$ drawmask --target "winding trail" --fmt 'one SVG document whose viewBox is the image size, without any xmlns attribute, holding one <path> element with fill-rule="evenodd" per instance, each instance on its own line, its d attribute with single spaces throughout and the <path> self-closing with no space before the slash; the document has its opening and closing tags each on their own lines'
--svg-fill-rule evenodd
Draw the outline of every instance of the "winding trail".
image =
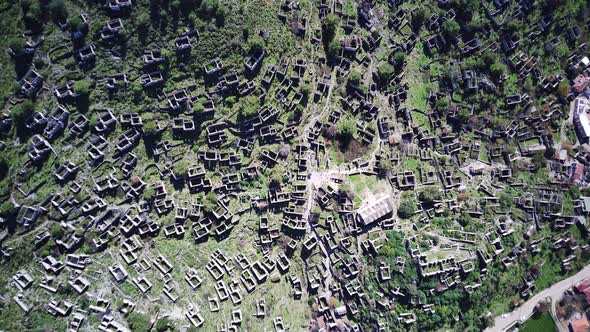
<svg viewBox="0 0 590 332">
<path fill-rule="evenodd" d="M 574 275 L 567 278 L 545 289 L 521 305 L 513 311 L 495 318 L 494 322 L 494 326 L 485 330 L 490 332 L 501 331 L 505 331 L 520 321 L 524 322 L 527 319 L 533 314 L 536 306 L 542 299 L 549 298 L 554 302 L 558 300 L 564 292 L 586 278 L 590 278 L 590 265 L 588 265 Z M 553 309 L 553 302 L 551 306 Z"/>
</svg>

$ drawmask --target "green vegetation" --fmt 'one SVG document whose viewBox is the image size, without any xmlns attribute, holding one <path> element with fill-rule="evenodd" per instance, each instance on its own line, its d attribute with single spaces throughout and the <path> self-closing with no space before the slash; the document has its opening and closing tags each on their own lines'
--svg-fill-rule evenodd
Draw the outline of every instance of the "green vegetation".
<svg viewBox="0 0 590 332">
<path fill-rule="evenodd" d="M 415 212 L 418 208 L 418 203 L 415 196 L 413 192 L 403 192 L 401 196 L 400 203 L 398 210 L 398 216 L 405 219 L 410 218 Z"/>
<path fill-rule="evenodd" d="M 349 141 L 353 138 L 357 131 L 357 127 L 353 118 L 349 116 L 344 116 L 346 117 L 341 118 L 338 123 L 337 125 L 338 131 L 339 136 L 345 141 Z"/>
<path fill-rule="evenodd" d="M 526 332 L 552 332 L 556 331 L 555 324 L 549 313 L 540 314 L 540 315 L 536 314 L 526 321 L 520 329 L 519 327 L 519 331 Z"/>
<path fill-rule="evenodd" d="M 387 63 L 383 63 L 378 67 L 377 72 L 379 76 L 382 85 L 383 84 L 387 84 L 392 75 L 395 73 L 395 69 L 391 64 Z"/>
<path fill-rule="evenodd" d="M 88 95 L 93 84 L 91 81 L 87 80 L 82 80 L 74 83 L 73 88 L 74 92 L 83 95 Z"/>
<path fill-rule="evenodd" d="M 357 325 L 363 330 L 479 331 L 493 323 L 493 316 L 513 309 L 521 300 L 525 277 L 540 290 L 577 271 L 590 261 L 584 249 L 590 242 L 585 227 L 568 221 L 590 217 L 574 206 L 590 192 L 583 180 L 573 181 L 572 168 L 586 160 L 569 117 L 573 81 L 582 73 L 580 44 L 588 39 L 588 3 L 579 0 L 535 1 L 528 8 L 511 4 L 495 7 L 476 0 L 461 0 L 389 3 L 385 1 L 299 2 L 256 0 L 174 0 L 133 1 L 131 7 L 112 11 L 104 1 L 54 0 L 19 0 L 0 3 L 0 16 L 5 52 L 0 52 L 0 230 L 3 253 L 0 263 L 0 328 L 9 331 L 64 331 L 69 321 L 49 316 L 45 307 L 49 300 L 68 301 L 84 311 L 100 297 L 110 302 L 115 321 L 134 331 L 176 331 L 188 325 L 177 304 L 188 298 L 205 318 L 201 331 L 215 330 L 239 307 L 243 313 L 242 330 L 263 331 L 280 315 L 288 330 L 327 329 L 319 307 L 357 309 L 335 319 L 338 326 Z M 250 261 L 249 273 L 260 263 L 271 273 L 251 292 L 242 292 L 242 306 L 221 300 L 218 312 L 205 311 L 209 297 L 216 297 L 216 279 L 209 271 L 214 262 L 237 262 L 240 253 Z M 85 270 L 92 282 L 87 291 L 79 295 L 70 284 L 70 273 L 55 273 L 51 285 L 62 285 L 51 295 L 38 287 L 46 271 L 38 263 L 49 255 L 62 263 L 81 253 L 89 255 L 91 264 Z M 20 293 L 11 280 L 18 271 L 27 271 L 35 281 L 21 296 L 33 310 L 25 316 L 12 299 Z M 228 285 L 235 279 L 244 287 L 244 268 L 230 263 L 218 279 Z M 121 264 L 130 275 L 124 282 L 114 283 L 107 268 Z M 381 218 L 367 225 L 356 219 L 359 207 L 367 207 Z M 76 98 L 57 98 L 52 89 L 71 81 Z M 523 330 L 544 330 L 546 317 L 539 316 L 526 323 Z M 174 266 L 163 278 L 155 263 L 161 255 Z M 194 291 L 183 279 L 195 271 L 203 281 Z M 152 285 L 144 295 L 131 280 L 142 276 Z M 289 272 L 269 267 L 285 254 L 289 260 Z M 267 316 L 255 319 L 251 311 L 264 298 Z M 146 73 L 162 73 L 162 85 L 149 86 Z M 99 126 L 106 109 L 115 115 L 107 131 Z M 98 315 L 88 315 L 84 329 L 95 330 L 100 323 Z M 332 285 L 343 289 L 322 300 L 329 274 Z M 66 179 L 59 179 L 67 160 L 78 168 Z M 122 315 L 123 298 L 137 303 L 132 314 Z M 91 44 L 96 55 L 86 62 L 78 51 Z M 257 70 L 248 70 L 248 60 L 265 51 Z M 181 299 L 175 306 L 165 299 L 164 288 Z M 20 80 L 34 70 L 42 79 L 28 83 Z M 554 160 L 558 148 L 568 152 L 565 163 Z M 104 28 L 121 20 L 124 28 L 115 33 Z M 67 123 L 55 118 L 62 107 L 69 111 Z M 545 146 L 545 153 L 524 154 L 526 148 Z M 187 179 L 190 167 L 197 167 L 204 175 Z M 403 323 L 403 312 L 417 315 L 414 323 Z M 512 178 L 499 178 L 496 172 L 511 169 Z M 176 44 L 189 38 L 192 47 L 180 49 Z M 150 49 L 162 63 L 148 63 Z M 314 279 L 319 289 L 309 292 Z M 301 291 L 292 280 L 302 280 Z"/>
<path fill-rule="evenodd" d="M 152 325 L 151 324 L 150 317 L 144 314 L 139 313 L 135 312 L 133 312 L 128 315 L 127 320 L 129 327 L 132 331 L 149 331 Z"/>
<path fill-rule="evenodd" d="M 322 32 L 322 40 L 326 54 L 332 57 L 336 55 L 336 54 L 339 49 L 339 45 L 338 40 L 334 37 L 336 37 L 339 23 L 339 19 L 336 15 L 332 14 L 328 14 L 322 21 L 322 26 L 321 24 Z"/>
</svg>

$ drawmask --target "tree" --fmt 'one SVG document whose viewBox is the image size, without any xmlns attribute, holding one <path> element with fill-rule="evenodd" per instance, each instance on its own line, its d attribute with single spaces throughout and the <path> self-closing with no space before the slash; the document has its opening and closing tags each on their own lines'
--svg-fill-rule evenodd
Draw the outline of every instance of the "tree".
<svg viewBox="0 0 590 332">
<path fill-rule="evenodd" d="M 78 15 L 76 15 L 69 20 L 69 24 L 72 30 L 82 30 L 84 26 L 83 27 L 83 22 L 82 18 Z"/>
<path fill-rule="evenodd" d="M 199 8 L 199 12 L 203 17 L 207 18 L 211 18 L 215 17 L 218 19 L 224 20 L 223 19 L 225 15 L 225 11 L 222 5 L 220 5 L 219 0 L 203 0 Z"/>
<path fill-rule="evenodd" d="M 81 80 L 79 81 L 78 81 L 73 84 L 73 88 L 74 92 L 83 95 L 83 96 L 88 95 L 93 84 L 92 81 L 88 80 Z"/>
<path fill-rule="evenodd" d="M 324 127 L 324 135 L 327 139 L 331 139 L 335 138 L 338 133 L 338 127 L 335 125 L 334 124 Z"/>
<path fill-rule="evenodd" d="M 206 211 L 210 212 L 217 208 L 217 202 L 218 198 L 216 193 L 212 191 L 210 191 L 205 197 L 203 201 L 203 206 L 205 210 Z"/>
<path fill-rule="evenodd" d="M 133 100 L 137 103 L 139 103 L 141 100 L 142 94 L 143 92 L 143 88 L 140 83 L 136 82 L 135 82 L 131 84 L 131 92 L 133 96 Z"/>
<path fill-rule="evenodd" d="M 198 1 L 196 0 L 181 0 L 180 2 L 182 9 L 186 10 L 190 10 L 194 9 L 195 6 Z"/>
<path fill-rule="evenodd" d="M 459 17 L 465 21 L 469 22 L 473 16 L 474 13 L 478 12 L 479 8 L 479 0 L 451 0 L 450 2 L 452 7 L 455 9 Z"/>
<path fill-rule="evenodd" d="M 461 122 L 468 122 L 471 117 L 471 113 L 469 109 L 465 108 L 461 108 L 459 112 L 458 113 L 458 117 Z"/>
<path fill-rule="evenodd" d="M 576 186 L 572 186 L 569 190 L 568 194 L 571 198 L 571 199 L 575 200 L 580 198 L 581 194 L 582 194 L 580 188 Z"/>
<path fill-rule="evenodd" d="M 307 82 L 303 84 L 302 85 L 300 91 L 306 98 L 309 97 L 309 96 L 313 90 L 311 83 Z"/>
<path fill-rule="evenodd" d="M 333 14 L 329 14 L 322 20 L 322 41 L 327 55 L 331 57 L 337 54 L 340 46 L 337 40 L 335 39 L 337 32 L 339 22 L 339 18 Z"/>
<path fill-rule="evenodd" d="M 155 189 L 151 186 L 144 190 L 143 196 L 144 200 L 148 201 L 152 201 L 154 199 L 155 195 Z"/>
<path fill-rule="evenodd" d="M 60 224 L 56 223 L 52 223 L 50 227 L 50 232 L 51 236 L 55 239 L 61 239 L 65 233 L 64 229 L 62 228 Z"/>
<path fill-rule="evenodd" d="M 417 209 L 417 201 L 415 195 L 411 192 L 403 192 L 401 196 L 400 203 L 398 210 L 398 216 L 403 219 L 410 218 L 414 214 Z"/>
<path fill-rule="evenodd" d="M 143 120 L 143 130 L 144 136 L 149 137 L 147 138 L 152 138 L 156 136 L 160 133 L 157 122 L 154 118 L 153 114 L 149 113 L 144 115 Z"/>
<path fill-rule="evenodd" d="M 329 14 L 323 19 L 322 24 L 322 37 L 325 44 L 329 43 L 330 42 L 335 38 L 338 26 L 339 20 L 339 19 L 336 15 L 332 14 Z"/>
<path fill-rule="evenodd" d="M 333 57 L 337 55 L 340 49 L 340 43 L 335 39 L 334 39 L 329 42 L 327 50 L 327 54 L 329 57 Z"/>
<path fill-rule="evenodd" d="M 30 100 L 25 100 L 25 101 L 18 105 L 13 108 L 11 114 L 13 120 L 17 126 L 24 124 L 24 121 L 30 116 L 31 116 L 34 110 L 34 105 L 32 101 Z"/>
<path fill-rule="evenodd" d="M 52 0 L 49 2 L 48 9 L 51 17 L 56 20 L 64 20 L 67 18 L 68 14 L 67 9 L 65 5 L 64 0 Z"/>
<path fill-rule="evenodd" d="M 89 120 L 89 126 L 91 129 L 96 127 L 96 126 L 98 123 L 98 118 L 96 113 L 93 113 Z"/>
<path fill-rule="evenodd" d="M 188 173 L 188 169 L 191 167 L 192 163 L 191 163 L 186 159 L 184 158 L 180 160 L 174 165 L 174 170 L 176 175 L 183 177 L 187 175 Z"/>
<path fill-rule="evenodd" d="M 337 127 L 339 136 L 344 140 L 349 140 L 353 138 L 356 133 L 357 129 L 354 119 L 350 116 L 346 115 L 338 121 Z"/>
<path fill-rule="evenodd" d="M 382 63 L 377 69 L 378 74 L 381 84 L 385 85 L 386 84 L 388 83 L 391 77 L 395 73 L 395 69 L 391 64 L 387 63 Z"/>
<path fill-rule="evenodd" d="M 506 65 L 500 62 L 495 62 L 489 67 L 490 69 L 490 75 L 496 80 L 497 80 L 501 77 L 507 72 L 507 68 Z"/>
<path fill-rule="evenodd" d="M 511 194 L 505 191 L 504 191 L 499 194 L 498 200 L 500 208 L 505 211 L 510 209 L 513 205 L 513 198 Z"/>
<path fill-rule="evenodd" d="M 457 221 L 458 221 L 461 226 L 465 227 L 471 223 L 472 222 L 472 218 L 467 214 L 466 213 L 462 213 L 459 217 Z"/>
<path fill-rule="evenodd" d="M 393 55 L 393 60 L 395 64 L 396 67 L 402 66 L 406 59 L 406 55 L 404 52 L 400 51 L 396 51 Z"/>
<path fill-rule="evenodd" d="M 1 205 L 0 203 L 0 216 L 6 217 L 12 215 L 16 213 L 17 209 L 13 203 L 9 200 L 5 200 Z"/>
<path fill-rule="evenodd" d="M 26 45 L 24 40 L 22 38 L 16 37 L 12 37 L 14 38 L 10 38 L 8 42 L 8 46 L 13 53 L 17 53 L 22 50 L 25 46 Z"/>
<path fill-rule="evenodd" d="M 435 104 L 435 109 L 438 111 L 444 111 L 448 110 L 450 106 L 450 102 L 448 98 L 449 97 L 444 96 L 444 97 L 438 99 Z"/>
<path fill-rule="evenodd" d="M 263 50 L 264 48 L 265 43 L 263 38 L 259 35 L 255 35 L 248 38 L 248 52 L 254 52 Z"/>
<path fill-rule="evenodd" d="M 426 203 L 431 203 L 442 198 L 441 194 L 438 188 L 436 187 L 427 187 L 419 194 L 421 201 L 425 202 Z"/>
<path fill-rule="evenodd" d="M 460 29 L 460 27 L 458 23 L 454 20 L 447 20 L 443 25 L 442 27 L 443 31 L 447 36 L 454 37 L 456 36 Z"/>
<path fill-rule="evenodd" d="M 149 31 L 151 21 L 149 15 L 147 11 L 143 11 L 137 15 L 137 20 L 136 22 L 137 30 L 141 32 L 137 36 L 141 39 L 139 40 L 145 41 Z"/>
<path fill-rule="evenodd" d="M 412 28 L 416 31 L 422 26 L 426 17 L 426 11 L 424 8 L 420 7 L 412 12 L 412 16 L 411 20 Z"/>
<path fill-rule="evenodd" d="M 285 167 L 282 165 L 276 165 L 272 170 L 270 174 L 270 178 L 272 183 L 276 185 L 279 185 L 287 179 L 288 179 L 287 176 Z"/>
<path fill-rule="evenodd" d="M 360 83 L 362 78 L 361 75 L 358 71 L 352 71 L 349 77 L 348 82 L 349 84 L 356 85 L 358 86 Z"/>
<path fill-rule="evenodd" d="M 39 1 L 30 1 L 21 1 L 21 5 L 24 15 L 24 20 L 26 27 L 34 31 L 40 31 L 43 25 L 42 19 L 43 13 L 41 9 Z"/>
<path fill-rule="evenodd" d="M 352 196 L 352 189 L 350 185 L 350 184 L 345 182 L 340 184 L 339 189 L 338 191 L 340 196 L 351 198 Z"/>
<path fill-rule="evenodd" d="M 256 96 L 252 95 L 250 95 L 241 100 L 240 107 L 240 113 L 243 117 L 248 118 L 255 116 L 258 112 L 260 105 L 259 100 Z"/>
</svg>

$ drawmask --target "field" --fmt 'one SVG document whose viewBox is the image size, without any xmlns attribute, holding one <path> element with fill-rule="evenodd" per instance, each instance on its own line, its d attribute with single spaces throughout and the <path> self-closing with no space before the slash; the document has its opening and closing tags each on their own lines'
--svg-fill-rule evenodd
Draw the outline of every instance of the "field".
<svg viewBox="0 0 590 332">
<path fill-rule="evenodd" d="M 519 331 L 524 332 L 555 332 L 555 324 L 549 313 L 545 313 L 543 314 L 536 314 L 534 315 L 524 323 L 522 327 Z"/>
</svg>

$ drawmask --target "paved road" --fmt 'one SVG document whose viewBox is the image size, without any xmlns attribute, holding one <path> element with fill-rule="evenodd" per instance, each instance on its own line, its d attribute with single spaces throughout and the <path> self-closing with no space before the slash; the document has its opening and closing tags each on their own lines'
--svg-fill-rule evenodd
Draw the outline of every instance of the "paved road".
<svg viewBox="0 0 590 332">
<path fill-rule="evenodd" d="M 590 277 L 590 264 L 576 274 L 557 283 L 539 293 L 521 305 L 513 311 L 502 316 L 496 317 L 494 327 L 484 330 L 491 332 L 498 331 L 502 331 L 511 326 L 514 322 L 520 320 L 523 316 L 525 320 L 532 314 L 538 302 L 543 299 L 548 297 L 555 301 L 559 300 L 561 296 L 565 291 L 584 279 Z"/>
</svg>

